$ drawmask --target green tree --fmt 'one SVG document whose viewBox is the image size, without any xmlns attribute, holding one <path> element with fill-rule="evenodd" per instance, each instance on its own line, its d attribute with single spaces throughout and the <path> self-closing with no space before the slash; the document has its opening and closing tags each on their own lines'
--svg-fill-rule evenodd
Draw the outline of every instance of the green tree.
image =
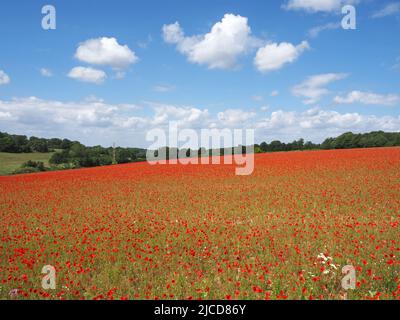
<svg viewBox="0 0 400 320">
<path fill-rule="evenodd" d="M 116 151 L 116 160 L 118 164 L 128 163 L 133 161 L 134 159 L 135 161 L 135 157 L 128 149 L 122 148 L 118 148 Z"/>
<path fill-rule="evenodd" d="M 267 152 L 268 150 L 268 144 L 266 142 L 262 142 L 260 145 L 260 149 L 264 152 Z"/>
<path fill-rule="evenodd" d="M 50 158 L 49 161 L 50 164 L 55 164 L 57 165 L 62 164 L 66 164 L 70 162 L 69 157 L 69 151 L 67 150 L 62 150 L 64 151 L 54 153 Z"/>
<path fill-rule="evenodd" d="M 0 152 L 18 152 L 18 148 L 14 141 L 11 137 L 7 135 L 8 136 L 2 136 L 4 137 L 0 138 Z"/>
<path fill-rule="evenodd" d="M 49 152 L 47 142 L 47 141 L 48 140 L 35 137 L 31 137 L 29 140 L 29 144 L 28 142 L 30 148 L 33 152 L 37 152 L 44 153 Z"/>
</svg>

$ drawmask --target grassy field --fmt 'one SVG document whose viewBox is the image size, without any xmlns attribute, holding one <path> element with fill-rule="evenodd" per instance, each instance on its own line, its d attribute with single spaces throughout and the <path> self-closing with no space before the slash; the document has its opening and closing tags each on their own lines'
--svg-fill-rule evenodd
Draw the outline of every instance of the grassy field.
<svg viewBox="0 0 400 320">
<path fill-rule="evenodd" d="M 0 152 L 0 175 L 7 175 L 11 174 L 14 170 L 18 168 L 25 162 L 29 160 L 36 161 L 42 161 L 46 165 L 48 165 L 48 161 L 53 153 L 20 153 L 22 154 L 14 153 L 6 153 Z"/>
</svg>

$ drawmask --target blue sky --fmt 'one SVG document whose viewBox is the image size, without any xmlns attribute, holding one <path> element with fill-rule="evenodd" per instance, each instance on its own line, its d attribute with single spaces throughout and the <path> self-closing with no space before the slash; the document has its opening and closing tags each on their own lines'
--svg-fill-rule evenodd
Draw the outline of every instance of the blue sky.
<svg viewBox="0 0 400 320">
<path fill-rule="evenodd" d="M 361 132 L 373 130 L 400 131 L 400 43 L 398 35 L 400 30 L 400 2 L 375 0 L 307 0 L 245 1 L 234 0 L 192 1 L 175 0 L 157 1 L 5 1 L 0 3 L 0 130 L 20 134 L 77 139 L 87 144 L 109 145 L 115 141 L 120 145 L 147 146 L 144 136 L 149 128 L 164 127 L 171 120 L 177 121 L 183 126 L 197 128 L 255 128 L 257 142 L 279 139 L 288 141 L 302 137 L 318 142 L 327 137 L 349 131 Z M 356 30 L 344 30 L 340 25 L 342 18 L 341 9 L 347 2 L 355 6 L 357 21 Z M 41 8 L 48 3 L 56 7 L 56 30 L 43 30 Z"/>
</svg>

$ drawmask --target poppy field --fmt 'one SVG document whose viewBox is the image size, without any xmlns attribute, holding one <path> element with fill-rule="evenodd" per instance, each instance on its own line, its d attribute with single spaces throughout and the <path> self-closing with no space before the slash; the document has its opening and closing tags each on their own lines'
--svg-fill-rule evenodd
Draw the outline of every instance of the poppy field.
<svg viewBox="0 0 400 320">
<path fill-rule="evenodd" d="M 338 150 L 259 154 L 255 156 L 255 170 L 251 176 L 235 176 L 234 165 L 154 165 L 139 163 L 25 175 L 0 177 L 0 299 L 263 299 L 400 299 L 400 148 Z M 341 287 L 342 267 L 352 265 L 356 273 L 356 289 L 346 291 Z M 54 266 L 56 273 L 56 289 L 42 289 L 42 268 L 46 265 Z"/>
</svg>

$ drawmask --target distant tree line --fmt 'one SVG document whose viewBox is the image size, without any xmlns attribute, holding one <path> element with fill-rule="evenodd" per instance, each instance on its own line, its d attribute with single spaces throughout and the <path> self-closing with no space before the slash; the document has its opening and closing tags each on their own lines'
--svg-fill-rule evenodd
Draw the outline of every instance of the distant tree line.
<svg viewBox="0 0 400 320">
<path fill-rule="evenodd" d="M 73 141 L 66 139 L 60 139 L 56 138 L 48 139 L 40 138 L 33 136 L 29 138 L 24 135 L 12 135 L 4 132 L 0 132 L 0 152 L 21 153 L 26 153 L 37 152 L 44 153 L 52 151 L 55 149 L 66 149 L 70 147 Z"/>
<path fill-rule="evenodd" d="M 335 138 L 328 138 L 322 144 L 317 144 L 310 141 L 305 142 L 302 138 L 289 143 L 285 143 L 278 140 L 275 140 L 269 143 L 265 142 L 254 145 L 254 152 L 257 153 L 276 152 L 295 151 L 330 149 L 344 149 L 359 148 L 382 147 L 400 146 L 400 132 L 394 133 L 388 133 L 381 131 L 362 134 L 356 134 L 349 132 L 343 134 Z M 172 148 L 168 147 L 164 147 L 154 151 L 154 156 L 158 157 L 160 153 L 167 159 L 174 159 L 178 153 L 179 157 L 212 156 L 215 151 L 219 151 L 220 156 L 232 152 L 232 148 L 211 149 L 207 150 L 204 147 L 197 150 Z M 238 146 L 234 148 L 233 153 L 246 153 L 246 146 Z"/>
<path fill-rule="evenodd" d="M 181 158 L 200 157 L 206 157 L 215 155 L 219 155 L 223 156 L 226 154 L 240 154 L 238 153 L 246 154 L 246 147 L 240 145 L 233 148 L 208 149 L 203 147 L 198 149 L 194 149 L 186 148 L 181 149 L 170 147 L 163 147 L 157 150 L 153 150 L 151 154 L 150 159 L 154 158 L 158 160 L 163 159 L 168 159 L 166 160 L 173 159 Z"/>
<path fill-rule="evenodd" d="M 49 139 L 39 138 L 34 136 L 29 138 L 23 135 L 12 135 L 4 132 L 0 132 L 0 152 L 23 153 L 42 152 L 40 153 L 54 152 L 49 161 L 52 168 L 48 168 L 44 167 L 43 163 L 37 163 L 30 161 L 24 164 L 18 169 L 18 173 L 31 171 L 34 172 L 52 169 L 62 169 L 100 166 L 114 164 L 119 164 L 146 160 L 146 149 L 136 148 L 117 148 L 97 146 L 88 147 L 77 141 L 55 138 Z M 393 133 L 378 131 L 362 134 L 356 134 L 349 132 L 343 134 L 335 138 L 329 138 L 320 144 L 316 144 L 310 141 L 305 142 L 303 138 L 286 144 L 276 139 L 270 143 L 264 142 L 254 145 L 254 153 L 289 151 L 313 150 L 326 149 L 343 149 L 400 146 L 400 132 Z M 176 158 L 176 154 L 180 157 L 192 157 L 213 156 L 217 150 L 222 155 L 232 152 L 232 149 L 209 149 L 201 148 L 197 150 L 164 147 L 154 152 L 156 158 L 160 153 L 167 159 Z M 238 146 L 234 148 L 234 153 L 246 153 L 246 146 Z"/>
<path fill-rule="evenodd" d="M 113 148 L 111 147 L 105 148 L 101 146 L 88 147 L 77 141 L 73 141 L 66 139 L 53 138 L 49 139 L 35 137 L 33 136 L 29 138 L 24 135 L 16 135 L 0 132 L 0 152 L 19 153 L 32 153 L 36 152 L 43 153 L 54 152 L 49 161 L 56 169 L 84 167 L 91 167 L 104 165 L 128 163 L 138 161 L 142 161 L 146 159 L 146 150 L 139 148 Z M 52 168 L 45 168 L 43 163 L 37 163 L 32 161 L 28 161 L 21 166 L 17 171 L 26 172 L 30 171 L 34 172 L 47 170 Z"/>
<path fill-rule="evenodd" d="M 300 139 L 294 141 L 290 143 L 284 143 L 278 140 L 275 140 L 270 143 L 263 142 L 259 145 L 255 145 L 255 148 L 256 152 L 260 153 L 269 152 L 288 151 L 307 150 L 320 149 L 320 145 L 319 144 L 315 144 L 309 141 L 305 142 L 304 143 L 304 139 Z"/>
<path fill-rule="evenodd" d="M 356 134 L 349 132 L 343 134 L 335 138 L 329 138 L 320 144 L 316 144 L 309 141 L 306 142 L 302 139 L 288 143 L 283 143 L 277 140 L 270 143 L 263 142 L 259 145 L 255 145 L 256 152 L 266 152 L 289 151 L 305 150 L 332 149 L 345 149 L 360 148 L 385 147 L 400 146 L 400 132 L 391 133 L 380 131 L 376 131 L 374 132 L 360 134 Z"/>
<path fill-rule="evenodd" d="M 49 161 L 50 164 L 59 165 L 64 164 L 73 167 L 90 167 L 133 162 L 142 161 L 146 159 L 146 150 L 138 148 L 111 148 L 113 147 L 106 148 L 99 146 L 87 147 L 78 142 L 73 142 L 70 147 L 59 152 L 54 153 L 51 157 Z"/>
<path fill-rule="evenodd" d="M 329 138 L 324 141 L 321 145 L 321 149 L 341 149 L 362 148 L 381 147 L 385 147 L 400 146 L 400 132 L 392 133 L 387 132 L 379 131 L 372 132 L 363 134 L 354 134 L 350 132 L 345 133 L 336 138 Z"/>
</svg>

